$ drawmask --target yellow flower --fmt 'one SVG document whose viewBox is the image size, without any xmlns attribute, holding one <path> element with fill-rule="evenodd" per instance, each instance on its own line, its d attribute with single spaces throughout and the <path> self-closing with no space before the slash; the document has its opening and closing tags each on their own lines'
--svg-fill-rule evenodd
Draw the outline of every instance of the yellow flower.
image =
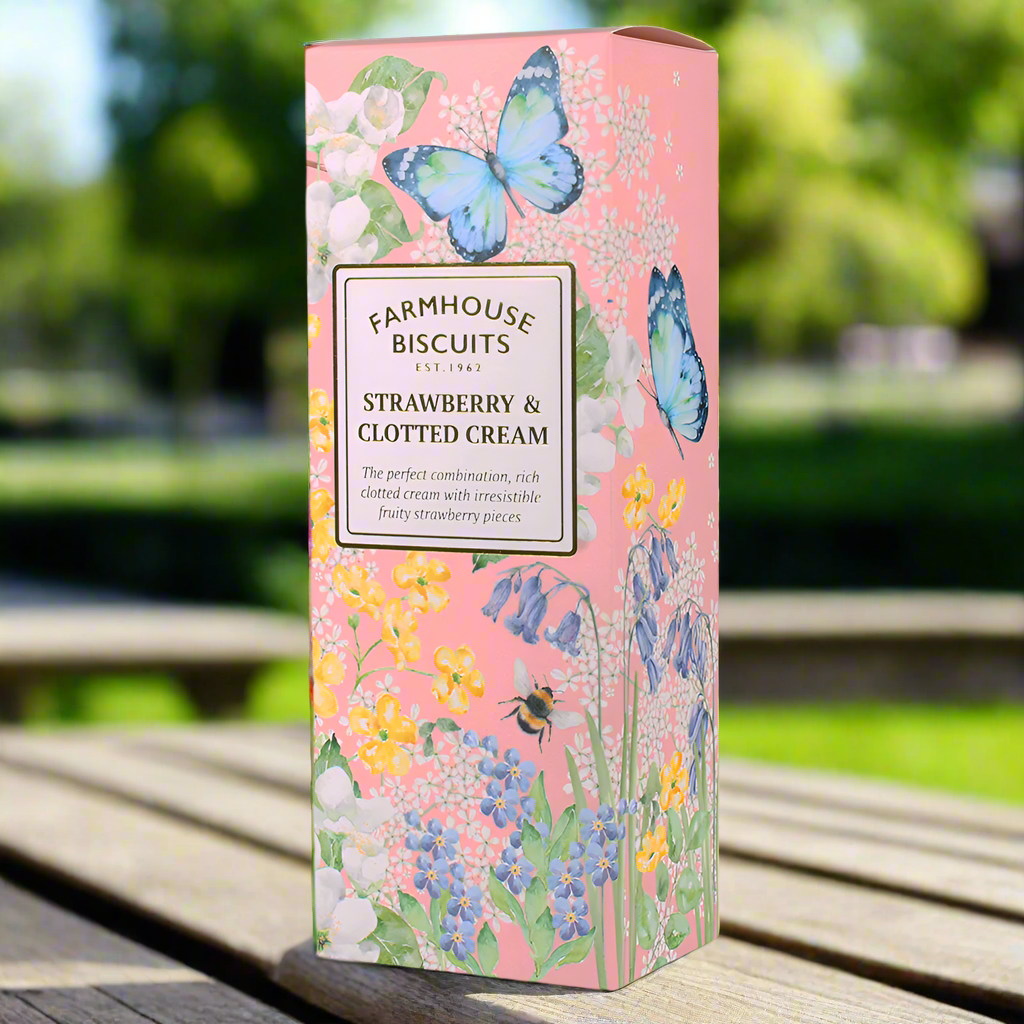
<svg viewBox="0 0 1024 1024">
<path fill-rule="evenodd" d="M 327 718 L 337 714 L 339 707 L 336 696 L 330 688 L 341 683 L 344 677 L 344 665 L 335 652 L 331 651 L 323 653 L 318 639 L 313 635 L 312 642 L 312 659 L 313 667 L 310 697 L 314 713 L 321 718 Z"/>
<path fill-rule="evenodd" d="M 654 832 L 648 831 L 642 839 L 641 850 L 636 853 L 636 864 L 639 871 L 646 873 L 654 871 L 662 858 L 668 855 L 667 838 L 667 830 L 665 825 L 659 825 Z"/>
<path fill-rule="evenodd" d="M 678 811 L 683 806 L 686 776 L 684 769 L 682 752 L 676 751 L 666 765 L 660 770 L 661 789 L 659 800 L 662 811 L 668 811 L 671 807 Z"/>
<path fill-rule="evenodd" d="M 329 513 L 334 503 L 334 501 L 329 491 L 325 488 L 319 488 L 311 492 L 310 497 L 310 516 L 311 522 L 316 523 Z"/>
<path fill-rule="evenodd" d="M 412 610 L 403 610 L 400 598 L 392 598 L 385 604 L 382 629 L 382 640 L 392 653 L 397 671 L 404 669 L 407 663 L 418 660 L 420 653 L 420 639 L 414 635 L 418 622 Z"/>
<path fill-rule="evenodd" d="M 623 513 L 623 519 L 626 526 L 632 529 L 638 529 L 642 524 L 646 507 L 653 500 L 654 490 L 654 482 L 647 474 L 645 463 L 640 463 L 624 482 L 621 491 L 622 497 L 630 499 Z"/>
<path fill-rule="evenodd" d="M 658 509 L 658 519 L 666 529 L 674 525 L 680 517 L 686 491 L 685 479 L 681 478 L 677 480 L 671 480 L 668 485 L 668 492 L 661 498 Z"/>
<path fill-rule="evenodd" d="M 334 442 L 333 403 L 323 389 L 316 389 L 310 392 L 309 417 L 310 441 L 316 449 L 322 452 L 330 452 Z"/>
<path fill-rule="evenodd" d="M 308 348 L 311 348 L 313 342 L 320 334 L 322 325 L 322 321 L 320 315 L 310 314 L 308 317 Z"/>
<path fill-rule="evenodd" d="M 443 562 L 437 559 L 428 560 L 423 552 L 409 552 L 405 561 L 394 567 L 392 574 L 393 581 L 401 588 L 411 591 L 409 595 L 411 605 L 417 612 L 442 611 L 449 602 L 449 594 L 439 583 L 447 581 L 451 575 L 449 567 Z"/>
<path fill-rule="evenodd" d="M 385 600 L 385 592 L 380 583 L 370 578 L 368 570 L 360 565 L 349 568 L 338 565 L 333 569 L 332 580 L 334 588 L 346 603 L 358 611 L 367 611 L 375 621 L 380 618 L 380 609 Z"/>
<path fill-rule="evenodd" d="M 358 757 L 370 771 L 376 774 L 387 772 L 393 775 L 404 775 L 410 770 L 412 763 L 410 754 L 397 744 L 415 744 L 417 734 L 415 724 L 411 719 L 401 713 L 400 700 L 391 694 L 384 694 L 376 700 L 375 713 L 359 706 L 349 713 L 350 726 L 354 733 L 371 738 L 361 745 L 357 752 Z"/>
<path fill-rule="evenodd" d="M 334 533 L 335 521 L 334 516 L 327 516 L 314 524 L 311 531 L 311 547 L 310 552 L 312 557 L 322 562 L 326 562 L 331 550 L 335 545 Z"/>
<path fill-rule="evenodd" d="M 434 656 L 434 664 L 441 674 L 434 682 L 432 691 L 439 703 L 445 704 L 452 713 L 458 715 L 464 714 L 468 710 L 470 693 L 477 698 L 483 696 L 485 689 L 484 679 L 479 669 L 474 668 L 475 656 L 472 650 L 465 644 L 454 651 L 446 646 L 437 647 Z"/>
</svg>

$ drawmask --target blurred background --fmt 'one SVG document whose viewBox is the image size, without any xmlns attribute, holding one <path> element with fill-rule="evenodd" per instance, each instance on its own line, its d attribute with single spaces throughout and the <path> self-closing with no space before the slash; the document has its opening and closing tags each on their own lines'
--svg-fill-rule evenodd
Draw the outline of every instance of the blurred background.
<svg viewBox="0 0 1024 1024">
<path fill-rule="evenodd" d="M 722 417 L 723 751 L 882 774 L 1024 802 L 1024 695 L 1018 593 L 1024 580 L 1024 0 L 693 0 L 635 5 L 581 0 L 459 3 L 455 0 L 0 0 L 0 631 L 0 713 L 25 723 L 184 720 L 211 713 L 303 721 L 308 711 L 301 614 L 306 610 L 306 421 L 302 158 L 304 41 L 330 37 L 534 30 L 651 22 L 708 39 L 721 53 Z M 103 612 L 131 605 L 167 622 L 189 607 L 209 606 L 206 631 L 245 649 L 266 641 L 251 665 L 216 650 L 177 671 L 146 637 L 145 616 L 121 630 L 143 654 L 128 660 L 102 654 Z M 872 622 L 810 650 L 785 602 L 801 591 L 848 595 Z M 730 638 L 729 594 L 741 592 L 774 623 Z M 226 606 L 293 616 L 214 618 Z M 872 605 L 877 590 L 902 592 L 903 603 Z M 730 650 L 744 670 L 730 681 Z"/>
</svg>

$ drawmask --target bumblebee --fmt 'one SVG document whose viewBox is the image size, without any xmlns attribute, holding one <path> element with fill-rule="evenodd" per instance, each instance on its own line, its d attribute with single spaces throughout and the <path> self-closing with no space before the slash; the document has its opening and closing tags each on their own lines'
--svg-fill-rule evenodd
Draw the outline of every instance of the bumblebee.
<svg viewBox="0 0 1024 1024">
<path fill-rule="evenodd" d="M 531 678 L 523 661 L 517 658 L 514 665 L 513 682 L 519 696 L 498 703 L 514 703 L 518 706 L 503 718 L 515 717 L 519 728 L 526 734 L 538 736 L 538 744 L 541 751 L 544 728 L 548 728 L 549 741 L 554 727 L 569 728 L 583 724 L 583 716 L 578 713 L 558 709 L 554 706 L 559 702 L 550 686 L 538 686 Z"/>
</svg>

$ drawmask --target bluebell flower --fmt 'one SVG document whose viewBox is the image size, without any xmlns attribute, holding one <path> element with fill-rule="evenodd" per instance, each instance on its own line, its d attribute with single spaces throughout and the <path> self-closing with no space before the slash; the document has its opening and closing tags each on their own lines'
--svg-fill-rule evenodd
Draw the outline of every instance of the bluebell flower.
<svg viewBox="0 0 1024 1024">
<path fill-rule="evenodd" d="M 404 818 L 407 824 L 413 828 L 417 828 L 420 826 L 421 820 L 419 813 L 413 809 L 405 813 Z"/>
<path fill-rule="evenodd" d="M 486 795 L 482 800 L 480 806 L 481 813 L 492 818 L 497 828 L 504 828 L 510 818 L 514 818 L 519 795 L 517 790 L 505 788 L 498 779 L 493 779 L 487 786 Z"/>
<path fill-rule="evenodd" d="M 521 814 L 516 823 L 516 830 L 510 834 L 509 840 L 509 844 L 515 848 L 520 848 L 522 844 L 521 835 L 523 824 L 530 819 L 526 814 Z M 542 822 L 538 821 L 530 822 L 538 832 L 542 838 L 547 839 L 550 829 Z M 524 798 L 522 802 L 524 803 L 532 798 Z"/>
<path fill-rule="evenodd" d="M 503 577 L 496 582 L 491 597 L 482 609 L 482 613 L 496 623 L 498 615 L 512 594 L 512 581 L 507 577 Z"/>
<path fill-rule="evenodd" d="M 574 934 L 585 935 L 590 932 L 590 925 L 586 918 L 588 911 L 587 903 L 581 899 L 557 898 L 554 902 L 554 912 L 552 916 L 552 922 L 561 939 L 566 941 L 572 939 Z"/>
<path fill-rule="evenodd" d="M 421 835 L 417 832 L 409 832 L 405 838 L 404 844 L 407 849 L 415 851 L 421 850 Z"/>
<path fill-rule="evenodd" d="M 694 668 L 698 679 L 704 680 L 707 672 L 708 646 L 704 629 L 693 628 L 692 633 L 691 648 L 693 655 Z M 693 624 L 696 628 L 697 621 Z"/>
<path fill-rule="evenodd" d="M 518 594 L 522 586 L 522 573 L 520 572 L 515 573 L 513 586 L 514 592 Z"/>
<path fill-rule="evenodd" d="M 684 676 L 688 673 L 691 654 L 691 647 L 692 625 L 688 610 L 682 616 L 680 620 L 678 651 L 673 661 L 673 665 L 677 672 Z"/>
<path fill-rule="evenodd" d="M 661 681 L 662 675 L 662 666 L 652 658 L 645 659 L 645 665 L 649 682 L 649 693 L 652 694 L 656 693 Z"/>
<path fill-rule="evenodd" d="M 618 831 L 614 819 L 614 810 L 610 805 L 601 804 L 596 813 L 588 808 L 584 809 L 580 814 L 580 834 L 583 842 L 589 844 L 592 840 L 602 844 L 607 840 L 614 840 L 618 838 Z"/>
<path fill-rule="evenodd" d="M 505 753 L 504 760 L 496 764 L 492 772 L 493 776 L 497 779 L 504 779 L 506 787 L 510 789 L 518 787 L 519 791 L 525 794 L 529 790 L 532 778 L 536 773 L 536 767 L 533 761 L 522 761 L 519 752 L 516 748 L 509 748 Z"/>
<path fill-rule="evenodd" d="M 482 893 L 479 887 L 474 885 L 467 888 L 462 881 L 456 880 L 451 883 L 449 900 L 447 904 L 447 914 L 469 921 L 475 921 L 482 913 Z"/>
<path fill-rule="evenodd" d="M 443 857 L 433 858 L 426 853 L 421 853 L 416 862 L 417 870 L 413 879 L 413 883 L 417 889 L 427 891 L 431 898 L 437 899 L 443 890 L 448 888 L 449 882 L 448 876 L 449 866 L 447 862 Z"/>
<path fill-rule="evenodd" d="M 545 639 L 562 652 L 567 653 L 574 657 L 578 657 L 580 652 L 578 642 L 581 625 L 581 617 L 574 611 L 567 611 L 556 629 L 549 628 L 545 630 L 544 635 Z"/>
<path fill-rule="evenodd" d="M 475 940 L 473 936 L 473 922 L 445 914 L 440 944 L 442 949 L 446 952 L 451 952 L 459 962 L 465 961 L 466 957 L 475 951 Z"/>
<path fill-rule="evenodd" d="M 646 660 L 653 657 L 655 644 L 658 636 L 657 623 L 652 611 L 649 607 L 645 607 L 637 619 L 635 631 L 642 658 Z"/>
<path fill-rule="evenodd" d="M 498 750 L 498 743 L 496 735 L 493 734 L 483 737 L 481 743 L 482 748 L 493 756 L 497 756 Z"/>
<path fill-rule="evenodd" d="M 663 659 L 667 662 L 671 657 L 678 625 L 678 615 L 672 618 L 666 631 L 666 638 L 662 654 Z"/>
<path fill-rule="evenodd" d="M 697 779 L 697 759 L 693 758 L 689 767 L 688 784 L 688 791 L 691 799 L 697 797 L 698 780 Z"/>
<path fill-rule="evenodd" d="M 547 883 L 548 889 L 557 897 L 582 896 L 585 890 L 585 884 L 583 880 L 583 862 L 577 859 L 566 861 L 559 859 L 550 860 Z"/>
<path fill-rule="evenodd" d="M 520 593 L 518 610 L 515 614 L 506 616 L 504 623 L 506 628 L 515 636 L 524 635 L 524 639 L 531 643 L 536 643 L 540 640 L 536 635 L 536 625 L 539 625 L 539 620 L 533 625 L 537 605 L 542 604 L 540 620 L 546 612 L 547 599 L 542 591 L 540 573 L 525 580 Z M 532 640 L 528 639 L 529 634 L 533 636 Z"/>
<path fill-rule="evenodd" d="M 522 638 L 524 642 L 533 645 L 539 643 L 540 636 L 538 631 L 542 625 L 548 606 L 548 597 L 542 593 L 536 598 L 531 607 L 522 628 Z"/>
<path fill-rule="evenodd" d="M 495 761 L 489 757 L 484 757 L 478 764 L 478 768 L 482 775 L 490 776 L 493 772 L 495 765 Z"/>
<path fill-rule="evenodd" d="M 463 745 L 472 748 L 476 748 L 480 744 L 478 733 L 474 730 L 468 730 L 463 734 L 462 741 Z"/>
<path fill-rule="evenodd" d="M 588 846 L 585 867 L 586 871 L 591 877 L 592 883 L 600 887 L 609 879 L 615 881 L 618 877 L 619 868 L 618 863 L 618 842 L 609 842 L 604 845 L 593 839 Z"/>
<path fill-rule="evenodd" d="M 421 838 L 420 847 L 425 852 L 432 853 L 435 858 L 439 857 L 450 858 L 456 852 L 458 844 L 458 834 L 454 828 L 444 828 L 438 819 L 434 818 L 426 826 L 426 831 Z"/>
<path fill-rule="evenodd" d="M 665 552 L 670 569 L 673 576 L 679 571 L 679 563 L 677 559 L 675 541 L 669 537 L 665 537 Z"/>
<path fill-rule="evenodd" d="M 702 703 L 698 703 L 692 712 L 688 730 L 688 738 L 690 745 L 697 744 L 699 755 L 703 755 L 705 733 L 711 719 Z"/>
<path fill-rule="evenodd" d="M 655 534 L 652 539 L 649 555 L 649 560 L 652 588 L 652 599 L 658 602 L 668 583 L 668 577 L 662 559 L 662 545 L 659 537 Z"/>
<path fill-rule="evenodd" d="M 495 868 L 495 872 L 500 881 L 515 895 L 519 895 L 530 883 L 535 869 L 533 864 L 525 857 L 521 851 L 507 846 L 502 853 L 500 862 Z"/>
<path fill-rule="evenodd" d="M 638 604 L 643 602 L 646 596 L 646 591 L 643 583 L 638 573 L 635 573 L 632 580 L 632 588 L 635 600 Z"/>
</svg>

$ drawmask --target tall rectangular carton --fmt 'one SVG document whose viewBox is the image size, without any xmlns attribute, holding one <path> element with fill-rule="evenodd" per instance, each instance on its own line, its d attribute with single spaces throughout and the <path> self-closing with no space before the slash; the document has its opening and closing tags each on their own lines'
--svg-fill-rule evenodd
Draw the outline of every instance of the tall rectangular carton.
<svg viewBox="0 0 1024 1024">
<path fill-rule="evenodd" d="M 718 574 L 717 55 L 698 40 L 650 28 L 516 35 L 314 44 L 306 49 L 310 496 L 311 697 L 313 717 L 313 853 L 316 950 L 328 958 L 599 988 L 622 986 L 711 940 L 717 933 Z"/>
</svg>

